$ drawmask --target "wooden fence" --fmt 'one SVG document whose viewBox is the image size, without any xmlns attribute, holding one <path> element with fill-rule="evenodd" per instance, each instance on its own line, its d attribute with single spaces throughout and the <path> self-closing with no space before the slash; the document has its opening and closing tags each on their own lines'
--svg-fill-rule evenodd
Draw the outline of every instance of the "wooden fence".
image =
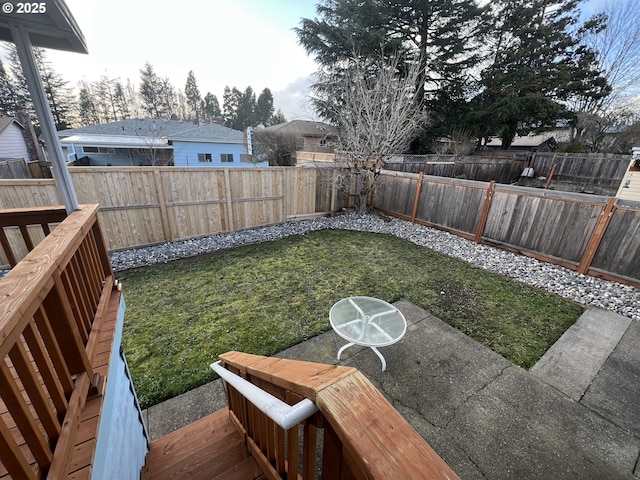
<svg viewBox="0 0 640 480">
<path fill-rule="evenodd" d="M 396 172 L 382 172 L 374 197 L 374 206 L 385 212 L 410 221 L 446 230 L 471 240 L 491 244 L 585 273 L 640 286 L 640 254 L 638 232 L 640 228 L 640 203 L 592 195 L 536 189 L 515 186 Z"/>
<path fill-rule="evenodd" d="M 396 172 L 383 171 L 374 199 L 374 206 L 399 217 L 451 231 L 469 239 L 496 245 L 587 273 L 640 285 L 640 252 L 637 233 L 640 229 L 640 208 L 637 203 L 597 196 Z M 109 250 L 130 248 L 325 215 L 349 206 L 349 197 L 334 186 L 338 169 L 281 167 L 230 169 L 160 167 L 88 168 L 70 168 L 80 203 L 99 203 L 101 222 Z M 0 208 L 37 207 L 61 204 L 53 180 L 0 180 Z M 9 243 L 21 241 L 21 231 L 7 232 Z M 6 254 L 0 248 L 0 265 L 10 264 Z"/>
<path fill-rule="evenodd" d="M 80 203 L 100 203 L 100 219 L 109 250 L 123 249 L 190 238 L 325 215 L 348 206 L 348 196 L 337 189 L 333 180 L 338 169 L 281 167 L 255 168 L 141 167 L 72 167 L 70 172 Z M 0 180 L 0 208 L 19 208 L 58 205 L 62 203 L 53 180 Z M 0 251 L 0 262 L 7 264 L 7 257 Z"/>
<path fill-rule="evenodd" d="M 22 179 L 31 177 L 29 169 L 24 161 L 21 157 L 16 159 L 8 159 L 0 161 L 0 178 L 7 179 Z"/>
<path fill-rule="evenodd" d="M 532 154 L 525 152 L 507 152 L 502 155 L 495 156 L 495 152 L 479 153 L 468 156 L 440 155 L 406 155 L 396 158 L 385 166 L 386 170 L 464 179 L 509 184 L 522 181 L 531 186 L 545 186 L 548 180 L 553 189 L 568 191 L 586 191 L 599 194 L 614 196 L 626 172 L 630 159 L 629 155 L 583 154 L 544 152 Z M 527 166 L 533 168 L 536 179 L 521 179 L 520 175 Z"/>
</svg>

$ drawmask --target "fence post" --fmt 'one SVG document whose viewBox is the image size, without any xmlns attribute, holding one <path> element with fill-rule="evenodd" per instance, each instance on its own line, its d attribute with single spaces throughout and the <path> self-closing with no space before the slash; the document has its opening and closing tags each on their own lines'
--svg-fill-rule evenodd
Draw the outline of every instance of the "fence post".
<svg viewBox="0 0 640 480">
<path fill-rule="evenodd" d="M 483 234 L 494 191 L 495 185 L 495 181 L 492 180 L 489 184 L 485 196 L 482 209 L 478 223 L 474 239 L 475 243 L 479 243 Z"/>
<path fill-rule="evenodd" d="M 424 173 L 420 172 L 416 187 L 416 191 L 415 191 L 413 208 L 412 212 L 411 221 L 413 223 L 415 223 L 415 218 L 416 218 L 419 201 L 419 200 Z"/>
<path fill-rule="evenodd" d="M 588 242 L 584 253 L 578 266 L 578 272 L 581 274 L 585 274 L 588 270 L 593 260 L 613 215 L 617 202 L 617 198 L 611 197 L 601 213 Z"/>
<path fill-rule="evenodd" d="M 281 177 L 282 201 L 282 206 L 281 213 L 282 223 L 287 222 L 288 205 L 287 204 L 287 196 L 286 194 L 289 190 L 288 180 L 292 176 L 288 175 L 285 167 L 281 167 L 282 176 Z M 314 209 L 315 212 L 315 206 Z"/>
<path fill-rule="evenodd" d="M 226 207 L 228 223 L 228 231 L 232 233 L 235 229 L 234 226 L 233 211 L 231 194 L 230 175 L 229 169 L 225 167 L 224 172 L 225 191 L 226 203 Z"/>
<path fill-rule="evenodd" d="M 336 212 L 337 196 L 337 190 L 338 172 L 337 168 L 332 170 L 331 177 L 331 189 L 330 212 Z"/>
</svg>

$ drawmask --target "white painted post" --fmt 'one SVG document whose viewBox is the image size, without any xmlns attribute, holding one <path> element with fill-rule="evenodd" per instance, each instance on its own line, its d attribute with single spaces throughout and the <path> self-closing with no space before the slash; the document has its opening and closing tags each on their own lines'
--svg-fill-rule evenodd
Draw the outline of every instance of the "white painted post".
<svg viewBox="0 0 640 480">
<path fill-rule="evenodd" d="M 32 49 L 31 39 L 25 25 L 9 23 L 10 30 L 27 83 L 28 87 L 47 147 L 47 151 L 53 167 L 54 179 L 64 203 L 68 214 L 79 209 L 78 201 L 58 136 L 48 100 L 39 75 Z"/>
</svg>

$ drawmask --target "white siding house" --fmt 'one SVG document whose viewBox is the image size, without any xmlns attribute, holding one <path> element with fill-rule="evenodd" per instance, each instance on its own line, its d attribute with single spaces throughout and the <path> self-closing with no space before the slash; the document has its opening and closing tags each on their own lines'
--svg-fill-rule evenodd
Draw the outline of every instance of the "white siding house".
<svg viewBox="0 0 640 480">
<path fill-rule="evenodd" d="M 26 143 L 23 134 L 24 127 L 13 118 L 9 117 L 0 117 L 0 159 L 12 159 L 21 158 L 28 162 L 30 159 Z"/>
</svg>

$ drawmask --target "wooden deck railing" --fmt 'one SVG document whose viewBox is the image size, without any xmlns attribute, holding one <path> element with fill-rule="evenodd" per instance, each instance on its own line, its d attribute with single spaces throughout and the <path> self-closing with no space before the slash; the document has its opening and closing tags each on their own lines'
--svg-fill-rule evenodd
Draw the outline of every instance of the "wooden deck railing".
<svg viewBox="0 0 640 480">
<path fill-rule="evenodd" d="M 0 424 L 0 476 L 16 479 L 65 478 L 72 452 L 82 410 L 89 396 L 100 393 L 101 379 L 93 373 L 92 360 L 96 353 L 97 328 L 92 328 L 95 322 L 104 315 L 114 285 L 113 274 L 97 219 L 98 205 L 85 205 L 64 218 L 59 208 L 0 211 L 0 239 L 5 247 L 4 227 L 17 226 L 21 231 L 29 253 L 18 262 L 11 261 L 13 268 L 0 282 Z M 35 246 L 26 226 L 40 224 L 46 237 Z M 48 226 L 51 222 L 61 222 L 52 232 Z"/>
<path fill-rule="evenodd" d="M 366 378 L 354 368 L 264 357 L 234 352 L 229 352 L 220 356 L 222 366 L 290 405 L 295 404 L 306 398 L 316 403 L 319 411 L 303 422 L 286 431 L 279 427 L 233 387 L 226 385 L 230 418 L 244 437 L 249 450 L 260 465 L 266 477 L 270 479 L 315 479 L 318 466 L 324 479 L 386 479 L 390 478 L 433 479 L 454 479 L 459 478 Z M 317 429 L 323 429 L 323 435 L 319 437 Z"/>
<path fill-rule="evenodd" d="M 9 265 L 13 267 L 29 252 L 33 250 L 39 241 L 51 233 L 52 225 L 59 223 L 67 217 L 66 210 L 63 206 L 58 207 L 40 207 L 25 209 L 8 209 L 0 210 L 0 242 Z M 13 235 L 17 239 L 21 236 L 22 242 L 11 242 L 9 238 Z"/>
</svg>

